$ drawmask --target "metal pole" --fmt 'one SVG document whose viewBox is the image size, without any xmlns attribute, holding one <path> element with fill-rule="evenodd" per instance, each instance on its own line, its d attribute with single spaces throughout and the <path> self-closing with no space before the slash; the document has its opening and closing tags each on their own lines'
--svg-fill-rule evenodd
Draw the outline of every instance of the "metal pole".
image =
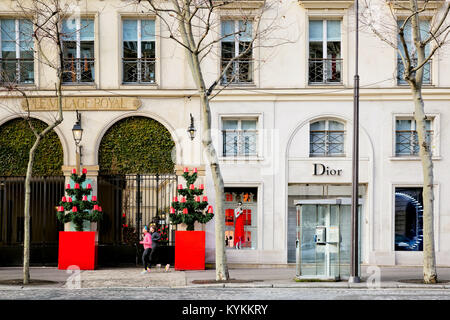
<svg viewBox="0 0 450 320">
<path fill-rule="evenodd" d="M 358 217 L 358 195 L 359 173 L 359 84 L 358 63 L 359 31 L 359 7 L 358 0 L 355 0 L 355 65 L 354 88 L 353 122 L 353 142 L 352 165 L 352 196 L 351 211 L 352 217 L 351 250 L 350 273 L 349 282 L 354 283 L 360 283 L 359 270 L 359 260 L 358 249 L 359 241 L 358 228 L 359 224 Z"/>
</svg>

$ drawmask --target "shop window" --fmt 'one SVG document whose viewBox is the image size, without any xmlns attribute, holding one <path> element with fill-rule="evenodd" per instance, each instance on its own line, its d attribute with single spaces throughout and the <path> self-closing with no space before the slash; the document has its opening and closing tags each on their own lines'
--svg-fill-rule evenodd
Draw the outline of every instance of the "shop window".
<svg viewBox="0 0 450 320">
<path fill-rule="evenodd" d="M 413 119 L 396 119 L 395 146 L 395 152 L 396 156 L 415 156 L 419 155 L 419 150 L 420 148 L 418 140 L 418 135 L 416 129 L 416 121 Z M 425 123 L 426 129 L 426 141 L 429 146 L 432 144 L 433 132 L 431 129 L 432 125 L 432 121 L 427 119 Z"/>
<path fill-rule="evenodd" d="M 92 83 L 95 79 L 94 36 L 94 20 L 90 19 L 84 19 L 77 18 L 73 19 L 65 19 L 62 24 L 63 40 L 63 83 L 69 84 Z"/>
<path fill-rule="evenodd" d="M 410 20 L 409 20 L 404 29 L 404 37 L 412 65 L 412 69 L 417 66 L 417 55 L 414 44 L 412 29 Z M 403 72 L 404 74 L 404 66 L 401 56 L 405 57 L 403 45 L 401 43 L 400 37 L 398 36 L 397 44 L 399 52 L 397 54 L 397 83 L 400 85 L 406 85 L 407 83 L 404 79 Z M 431 59 L 423 66 L 423 84 L 431 84 L 431 63 L 432 63 Z M 420 20 L 420 31 L 422 40 L 428 36 L 430 28 L 430 20 Z M 430 44 L 425 45 L 425 56 L 428 56 L 430 52 Z M 404 20 L 399 20 L 398 25 L 400 28 L 403 24 Z"/>
<path fill-rule="evenodd" d="M 155 68 L 156 58 L 155 37 L 155 20 L 123 20 L 123 83 L 138 84 L 148 84 L 155 83 Z"/>
<path fill-rule="evenodd" d="M 250 21 L 238 20 L 224 20 L 221 24 L 222 39 L 221 42 L 221 73 L 225 68 L 232 61 L 222 78 L 222 84 L 228 84 L 253 83 L 253 67 L 252 32 L 252 25 Z"/>
<path fill-rule="evenodd" d="M 0 19 L 0 31 L 0 83 L 9 83 L 30 84 L 34 83 L 34 69 L 33 36 L 33 25 L 30 20 L 22 19 Z"/>
<path fill-rule="evenodd" d="M 335 156 L 344 156 L 344 139 L 345 135 L 344 124 L 340 122 L 331 120 L 323 120 L 321 121 L 317 121 L 310 124 L 310 156 L 324 156 L 328 157 Z"/>
<path fill-rule="evenodd" d="M 226 247 L 229 249 L 236 249 L 236 245 L 242 249 L 256 249 L 257 241 L 257 188 L 225 188 L 225 237 Z M 241 201 L 242 205 L 242 214 L 236 219 L 235 211 Z"/>
<path fill-rule="evenodd" d="M 222 123 L 223 149 L 223 157 L 236 156 L 257 156 L 257 120 L 249 119 L 224 119 Z"/>
<path fill-rule="evenodd" d="M 310 84 L 319 84 L 342 83 L 342 69 L 341 46 L 341 21 L 337 20 L 309 20 L 309 73 L 308 80 Z"/>
<path fill-rule="evenodd" d="M 423 251 L 423 207 L 422 188 L 395 188 L 395 251 Z"/>
</svg>

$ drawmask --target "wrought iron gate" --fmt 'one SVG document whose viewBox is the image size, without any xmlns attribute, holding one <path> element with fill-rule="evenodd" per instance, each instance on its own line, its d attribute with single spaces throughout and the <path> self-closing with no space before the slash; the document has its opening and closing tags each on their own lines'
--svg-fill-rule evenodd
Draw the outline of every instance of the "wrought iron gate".
<svg viewBox="0 0 450 320">
<path fill-rule="evenodd" d="M 64 227 L 57 220 L 55 207 L 58 203 L 64 194 L 64 176 L 57 176 L 55 177 L 33 177 L 31 183 L 30 220 L 31 218 L 31 252 L 30 259 L 32 264 L 47 265 L 54 265 L 57 261 L 58 231 Z M 25 177 L 19 176 L 17 177 L 0 177 L 0 265 L 16 265 L 22 263 L 23 255 L 24 210 L 25 188 Z"/>
<path fill-rule="evenodd" d="M 139 263 L 140 255 L 139 251 L 140 247 L 138 243 L 141 234 L 141 230 L 144 225 L 155 224 L 160 231 L 162 237 L 161 246 L 173 246 L 174 242 L 174 235 L 175 227 L 169 224 L 169 210 L 171 202 L 177 191 L 177 176 L 174 174 L 161 174 L 149 175 L 137 174 L 135 175 L 125 175 L 103 176 L 98 176 L 98 199 L 102 206 L 104 214 L 104 219 L 99 225 L 99 244 L 105 246 L 116 247 L 116 248 L 125 246 L 134 247 L 136 252 L 136 263 Z M 119 258 L 120 259 L 130 259 L 128 258 Z"/>
</svg>

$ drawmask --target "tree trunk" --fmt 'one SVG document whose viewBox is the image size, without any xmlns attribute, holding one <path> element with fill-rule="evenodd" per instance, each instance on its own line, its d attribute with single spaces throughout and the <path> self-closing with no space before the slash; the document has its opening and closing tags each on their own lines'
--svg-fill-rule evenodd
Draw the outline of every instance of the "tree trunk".
<svg viewBox="0 0 450 320">
<path fill-rule="evenodd" d="M 28 163 L 25 181 L 25 192 L 24 215 L 24 244 L 23 267 L 23 284 L 28 284 L 30 279 L 29 264 L 30 266 L 30 246 L 31 242 L 30 235 L 30 213 L 31 191 L 31 187 L 32 169 L 34 162 L 35 155 L 36 151 L 41 139 L 40 137 L 37 137 L 29 153 L 29 161 Z"/>
<path fill-rule="evenodd" d="M 437 283 L 437 277 L 435 256 L 433 219 L 434 215 L 433 205 L 434 201 L 434 187 L 433 185 L 434 181 L 431 145 L 426 140 L 426 117 L 424 111 L 424 104 L 420 89 L 414 86 L 413 90 L 415 110 L 414 116 L 416 123 L 416 128 L 420 149 L 419 154 L 422 162 L 423 178 L 423 265 L 424 283 Z"/>
</svg>

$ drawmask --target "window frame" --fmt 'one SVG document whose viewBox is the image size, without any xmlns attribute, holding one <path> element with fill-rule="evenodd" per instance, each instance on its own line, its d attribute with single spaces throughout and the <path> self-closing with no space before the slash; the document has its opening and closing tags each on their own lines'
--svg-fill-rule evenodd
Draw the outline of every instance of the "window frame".
<svg viewBox="0 0 450 320">
<path fill-rule="evenodd" d="M 413 116 L 394 116 L 394 133 L 393 154 L 395 158 L 419 158 L 419 150 L 416 154 L 414 151 L 418 144 L 418 139 L 416 143 L 413 136 L 413 138 L 409 137 L 410 143 L 410 154 L 402 153 L 397 153 L 397 143 L 398 145 L 397 136 L 398 132 L 402 132 L 406 130 L 398 130 L 397 129 L 397 120 L 405 120 L 410 121 L 410 126 L 411 130 L 407 130 L 405 131 L 417 135 L 416 126 L 416 122 Z M 436 148 L 435 135 L 435 130 L 436 132 L 435 126 L 436 116 L 427 116 L 429 122 L 430 120 L 430 130 L 427 130 L 427 133 L 431 133 L 430 134 L 431 141 L 430 146 L 432 153 L 432 157 L 436 156 L 435 152 Z"/>
<path fill-rule="evenodd" d="M 1 38 L 2 22 L 5 20 L 14 20 L 15 38 L 14 37 L 15 47 L 15 59 L 10 59 L 16 61 L 16 78 L 14 82 L 20 85 L 35 85 L 36 77 L 35 69 L 34 48 L 35 45 L 33 36 L 31 34 L 31 42 L 32 46 L 31 49 L 33 57 L 32 59 L 25 59 L 21 58 L 21 53 L 27 50 L 21 50 L 20 39 L 20 21 L 30 21 L 33 29 L 33 23 L 31 19 L 24 17 L 0 17 L 0 61 L 4 60 L 2 56 L 2 36 Z M 21 61 L 27 62 L 31 62 L 33 75 L 33 79 L 29 82 L 21 81 Z M 0 83 L 4 83 L 2 78 L 0 75 Z M 0 72 L 1 70 L 1 63 L 0 65 Z"/>
<path fill-rule="evenodd" d="M 309 139 L 309 158 L 315 158 L 322 157 L 327 158 L 346 157 L 346 131 L 347 133 L 346 127 L 346 123 L 343 121 L 335 119 L 317 119 L 309 122 L 309 129 L 308 133 Z M 311 136 L 311 132 L 325 132 L 325 142 L 324 140 L 325 148 L 325 152 L 320 154 L 313 154 L 311 151 L 311 143 L 312 145 Z M 328 133 L 331 132 L 342 132 L 342 147 L 343 153 L 337 153 L 333 154 L 328 152 L 329 148 L 328 147 L 330 143 Z M 343 125 L 344 129 L 342 130 L 329 130 L 329 122 L 331 121 L 336 122 Z M 311 125 L 319 122 L 325 122 L 325 130 L 311 130 Z"/>
<path fill-rule="evenodd" d="M 328 85 L 333 85 L 338 86 L 344 84 L 344 64 L 345 62 L 343 56 L 344 56 L 343 39 L 344 35 L 342 31 L 344 20 L 343 16 L 325 16 L 321 15 L 319 16 L 309 15 L 306 23 L 308 31 L 306 51 L 306 58 L 307 62 L 306 67 L 307 73 L 306 77 L 306 82 L 308 86 Z M 310 21 L 322 21 L 322 57 L 322 61 L 328 60 L 327 56 L 328 50 L 327 46 L 328 40 L 327 27 L 328 21 L 339 21 L 340 25 L 340 38 L 339 42 L 340 46 L 340 58 L 335 58 L 335 60 L 340 62 L 340 77 L 339 81 L 333 82 L 327 80 L 327 72 L 322 72 L 322 82 L 314 82 L 310 81 L 310 63 L 311 65 L 310 56 L 310 32 L 311 34 L 310 25 Z"/>
<path fill-rule="evenodd" d="M 220 19 L 220 31 L 219 52 L 220 60 L 219 67 L 219 74 L 222 74 L 223 58 L 222 56 L 223 52 L 223 48 L 222 46 L 224 42 L 232 42 L 230 41 L 223 41 L 229 37 L 233 37 L 234 51 L 233 58 L 239 55 L 239 48 L 240 42 L 244 42 L 251 43 L 253 41 L 240 41 L 239 32 L 239 25 L 241 21 L 250 24 L 253 39 L 253 19 L 243 20 L 242 18 L 234 17 L 225 17 Z M 238 75 L 238 79 L 230 82 L 223 80 L 226 79 L 226 73 L 221 77 L 220 81 L 220 85 L 225 86 L 242 86 L 255 85 L 255 51 L 252 43 L 251 52 L 250 53 L 251 57 L 248 63 L 249 65 L 249 72 L 251 72 L 251 81 L 240 81 L 239 77 Z M 223 27 L 223 23 L 227 21 L 232 21 L 234 24 L 234 34 L 225 37 L 222 35 Z M 233 69 L 240 69 L 236 65 L 232 65 L 228 71 Z M 234 61 L 239 67 L 240 60 Z M 235 70 L 234 71 L 233 73 L 237 71 Z"/>
<path fill-rule="evenodd" d="M 157 19 L 154 17 L 147 17 L 121 16 L 121 36 L 122 34 L 121 43 L 122 48 L 121 55 L 121 77 L 120 84 L 126 86 L 151 86 L 157 84 L 157 75 L 158 45 L 156 35 L 157 23 Z M 142 20 L 154 21 L 154 29 L 155 39 L 152 41 L 154 46 L 154 58 L 152 62 L 154 71 L 153 80 L 152 82 L 144 82 L 138 78 L 142 77 L 141 73 L 138 70 L 137 76 L 138 81 L 134 82 L 128 82 L 124 81 L 125 72 L 124 71 L 124 34 L 123 30 L 124 24 L 122 23 L 126 20 L 133 20 L 137 22 L 137 59 L 138 69 L 142 69 L 141 63 L 142 55 Z"/>
<path fill-rule="evenodd" d="M 221 154 L 224 159 L 237 158 L 245 158 L 245 159 L 258 157 L 260 150 L 260 136 L 259 121 L 260 121 L 258 117 L 220 117 L 221 131 L 221 140 L 222 150 Z M 237 132 L 238 141 L 237 143 L 238 153 L 233 153 L 227 154 L 225 149 L 225 135 L 227 130 Z M 238 133 L 242 133 L 245 132 L 255 132 L 255 139 L 254 143 L 255 153 L 244 154 L 245 149 L 243 146 L 244 143 L 240 140 L 244 137 Z M 242 130 L 242 121 L 254 121 L 256 129 L 246 130 Z M 230 129 L 224 129 L 224 121 L 237 121 L 237 129 L 232 130 Z"/>
</svg>

